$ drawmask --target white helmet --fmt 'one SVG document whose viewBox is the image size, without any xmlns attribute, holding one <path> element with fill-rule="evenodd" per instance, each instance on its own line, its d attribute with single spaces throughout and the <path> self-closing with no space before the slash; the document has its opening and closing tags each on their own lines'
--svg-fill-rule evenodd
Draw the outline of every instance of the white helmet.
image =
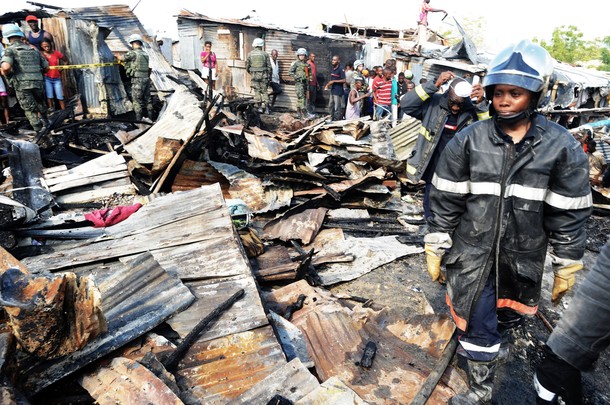
<svg viewBox="0 0 610 405">
<path fill-rule="evenodd" d="M 413 74 L 412 71 L 408 70 L 403 71 L 405 79 L 410 80 L 414 79 L 413 78 Z"/>
<path fill-rule="evenodd" d="M 264 45 L 264 40 L 261 38 L 255 38 L 253 41 L 252 46 L 255 47 L 263 47 Z"/>
<path fill-rule="evenodd" d="M 129 37 L 128 42 L 130 44 L 137 41 L 141 42 L 143 44 L 144 42 L 141 36 L 142 35 L 137 34 L 133 34 Z"/>
<path fill-rule="evenodd" d="M 353 65 L 354 69 L 356 69 L 360 66 L 365 64 L 364 63 L 362 60 L 358 59 L 359 60 L 355 60 Z"/>
<path fill-rule="evenodd" d="M 487 98 L 491 100 L 493 90 L 496 84 L 505 84 L 512 85 L 526 89 L 538 96 L 533 98 L 536 106 L 542 100 L 546 91 L 554 69 L 553 59 L 545 48 L 526 40 L 522 40 L 518 44 L 507 47 L 498 54 L 489 65 L 487 72 L 483 79 L 483 86 L 487 94 Z"/>
<path fill-rule="evenodd" d="M 307 50 L 304 48 L 299 48 L 296 53 L 298 55 L 303 55 L 307 56 Z"/>
</svg>

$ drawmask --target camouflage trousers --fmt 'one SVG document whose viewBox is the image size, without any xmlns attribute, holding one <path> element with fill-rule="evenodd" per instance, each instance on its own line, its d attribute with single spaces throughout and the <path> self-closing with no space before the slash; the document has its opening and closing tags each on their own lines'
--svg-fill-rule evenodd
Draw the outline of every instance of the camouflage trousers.
<svg viewBox="0 0 610 405">
<path fill-rule="evenodd" d="M 254 90 L 254 97 L 257 102 L 261 102 L 267 104 L 269 100 L 268 92 L 269 82 L 267 75 L 263 72 L 253 72 L 251 80 L 251 86 Z"/>
<path fill-rule="evenodd" d="M 153 120 L 153 108 L 151 94 L 151 86 L 149 78 L 131 78 L 131 91 L 133 107 L 137 120 L 141 120 L 143 117 L 143 111 L 145 107 L 149 119 Z"/>
<path fill-rule="evenodd" d="M 298 79 L 295 83 L 295 86 L 297 98 L 297 109 L 301 110 L 306 108 L 307 95 L 309 86 L 307 81 L 298 81 Z"/>
<path fill-rule="evenodd" d="M 38 132 L 42 129 L 42 122 L 38 114 L 39 112 L 45 119 L 47 115 L 47 108 L 45 92 L 43 87 L 44 85 L 42 81 L 40 88 L 20 90 L 16 90 L 15 93 L 20 106 L 24 111 L 25 115 L 33 129 Z"/>
</svg>

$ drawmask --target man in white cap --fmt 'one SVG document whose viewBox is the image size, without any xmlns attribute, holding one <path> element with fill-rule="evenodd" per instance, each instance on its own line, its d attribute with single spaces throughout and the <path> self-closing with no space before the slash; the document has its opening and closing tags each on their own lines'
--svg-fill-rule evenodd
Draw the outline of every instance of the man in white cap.
<svg viewBox="0 0 610 405">
<path fill-rule="evenodd" d="M 447 144 L 457 132 L 473 122 L 488 117 L 488 111 L 487 104 L 484 100 L 485 92 L 480 84 L 472 86 L 462 78 L 456 78 L 454 73 L 449 70 L 440 74 L 436 81 L 430 80 L 418 86 L 412 91 L 406 93 L 399 102 L 403 113 L 422 120 L 422 126 L 415 147 L 407 161 L 407 177 L 415 184 L 424 179 L 426 185 L 424 196 L 424 215 L 426 219 L 430 217 L 429 202 L 429 192 L 433 175 L 442 152 Z M 440 87 L 449 85 L 444 93 L 439 93 Z M 470 99 L 476 99 L 477 104 L 473 105 Z"/>
</svg>

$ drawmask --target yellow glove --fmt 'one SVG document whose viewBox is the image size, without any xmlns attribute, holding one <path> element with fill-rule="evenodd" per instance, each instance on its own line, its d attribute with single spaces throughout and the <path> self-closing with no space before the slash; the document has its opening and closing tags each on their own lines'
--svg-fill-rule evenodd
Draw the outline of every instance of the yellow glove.
<svg viewBox="0 0 610 405">
<path fill-rule="evenodd" d="M 441 272 L 441 262 L 446 250 L 452 246 L 452 241 L 450 237 L 447 233 L 429 233 L 424 238 L 424 244 L 425 242 L 424 250 L 426 255 L 427 267 L 428 272 L 432 278 L 433 281 L 438 281 L 444 285 L 445 277 Z"/>
<path fill-rule="evenodd" d="M 564 259 L 550 254 L 553 263 L 554 277 L 554 281 L 552 293 L 552 302 L 556 305 L 560 302 L 561 298 L 572 288 L 575 282 L 575 273 L 583 269 L 583 262 L 580 260 Z"/>
</svg>

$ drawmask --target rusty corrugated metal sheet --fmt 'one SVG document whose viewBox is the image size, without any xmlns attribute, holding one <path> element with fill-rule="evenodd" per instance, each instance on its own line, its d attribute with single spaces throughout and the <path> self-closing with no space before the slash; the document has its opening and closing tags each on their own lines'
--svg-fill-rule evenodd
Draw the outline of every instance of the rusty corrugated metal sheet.
<svg viewBox="0 0 610 405">
<path fill-rule="evenodd" d="M 191 329 L 207 314 L 240 289 L 244 289 L 244 296 L 223 313 L 213 325 L 199 336 L 198 342 L 204 342 L 221 337 L 254 329 L 269 324 L 258 293 L 257 287 L 249 267 L 246 263 L 241 263 L 241 269 L 248 269 L 247 273 L 223 280 L 219 278 L 210 280 L 188 281 L 186 284 L 197 300 L 189 309 L 178 314 L 167 322 L 181 337 L 186 336 Z M 227 249 L 228 253 L 237 247 L 228 245 Z"/>
<path fill-rule="evenodd" d="M 182 246 L 224 237 L 232 234 L 233 226 L 218 185 L 212 185 L 180 193 L 170 194 L 154 199 L 124 221 L 105 229 L 106 237 L 87 241 L 77 246 L 47 254 L 25 258 L 21 261 L 33 272 L 40 271 L 55 271 L 85 264 L 105 261 L 149 251 L 154 255 L 156 251 L 164 251 L 164 261 L 171 262 L 172 255 L 176 254 L 172 268 L 179 274 L 183 271 L 188 272 L 194 278 L 192 273 L 197 273 L 203 278 L 210 269 L 195 261 L 190 268 L 179 260 L 183 254 Z M 242 272 L 250 270 L 246 267 L 238 268 Z M 190 254 L 196 256 L 199 251 L 193 250 Z"/>
<path fill-rule="evenodd" d="M 228 191 L 233 198 L 239 198 L 243 200 L 253 213 L 259 213 L 276 210 L 290 204 L 293 194 L 292 189 L 285 187 L 263 187 L 262 181 L 257 177 L 235 166 L 224 163 L 210 161 L 209 163 L 229 181 L 231 185 Z"/>
<path fill-rule="evenodd" d="M 455 327 L 446 317 L 431 315 L 425 322 L 417 321 L 413 328 L 397 327 L 398 337 L 388 329 L 395 324 L 381 313 L 377 315 L 357 307 L 351 310 L 341 304 L 327 291 L 312 287 L 303 280 L 270 292 L 265 299 L 270 309 L 281 313 L 302 294 L 307 297 L 302 309 L 295 312 L 291 322 L 303 332 L 309 352 L 314 360 L 318 377 L 323 381 L 336 375 L 367 402 L 378 404 L 410 403 L 419 390 L 438 358 L 428 353 L 431 347 L 445 347 Z M 467 387 L 460 377 L 451 377 L 451 379 L 438 384 L 429 399 L 429 403 L 440 404 Z M 378 350 L 371 367 L 365 373 L 357 364 L 361 359 L 365 345 L 370 341 L 376 342 Z M 432 339 L 441 346 L 431 344 Z M 387 389 L 379 390 L 380 385 Z"/>
<path fill-rule="evenodd" d="M 189 350 L 179 365 L 177 373 L 183 385 L 189 388 L 192 394 L 203 404 L 216 405 L 225 404 L 250 388 L 276 370 L 286 364 L 286 359 L 270 325 L 259 328 L 208 341 L 195 343 Z"/>
<path fill-rule="evenodd" d="M 148 252 L 139 256 L 127 265 L 116 262 L 103 266 L 75 270 L 80 275 L 92 274 L 102 296 L 102 304 L 108 327 L 108 332 L 96 338 L 83 349 L 65 357 L 51 361 L 42 361 L 31 357 L 20 362 L 18 380 L 24 392 L 31 395 L 71 373 L 100 358 L 152 329 L 175 313 L 183 310 L 191 304 L 195 299 L 186 286 L 178 279 L 170 276 Z"/>
<path fill-rule="evenodd" d="M 309 244 L 315 237 L 321 227 L 328 209 L 320 207 L 315 209 L 306 209 L 300 212 L 293 213 L 289 211 L 288 213 L 267 223 L 264 228 L 264 237 L 268 239 L 279 239 L 287 242 L 292 239 L 300 240 L 305 244 Z"/>
<path fill-rule="evenodd" d="M 223 191 L 223 196 L 226 198 L 231 198 L 228 192 L 229 186 L 229 182 L 215 169 L 208 162 L 200 162 L 189 160 L 185 160 L 182 165 L 172 184 L 172 191 L 188 190 L 210 184 L 219 183 Z"/>
</svg>

